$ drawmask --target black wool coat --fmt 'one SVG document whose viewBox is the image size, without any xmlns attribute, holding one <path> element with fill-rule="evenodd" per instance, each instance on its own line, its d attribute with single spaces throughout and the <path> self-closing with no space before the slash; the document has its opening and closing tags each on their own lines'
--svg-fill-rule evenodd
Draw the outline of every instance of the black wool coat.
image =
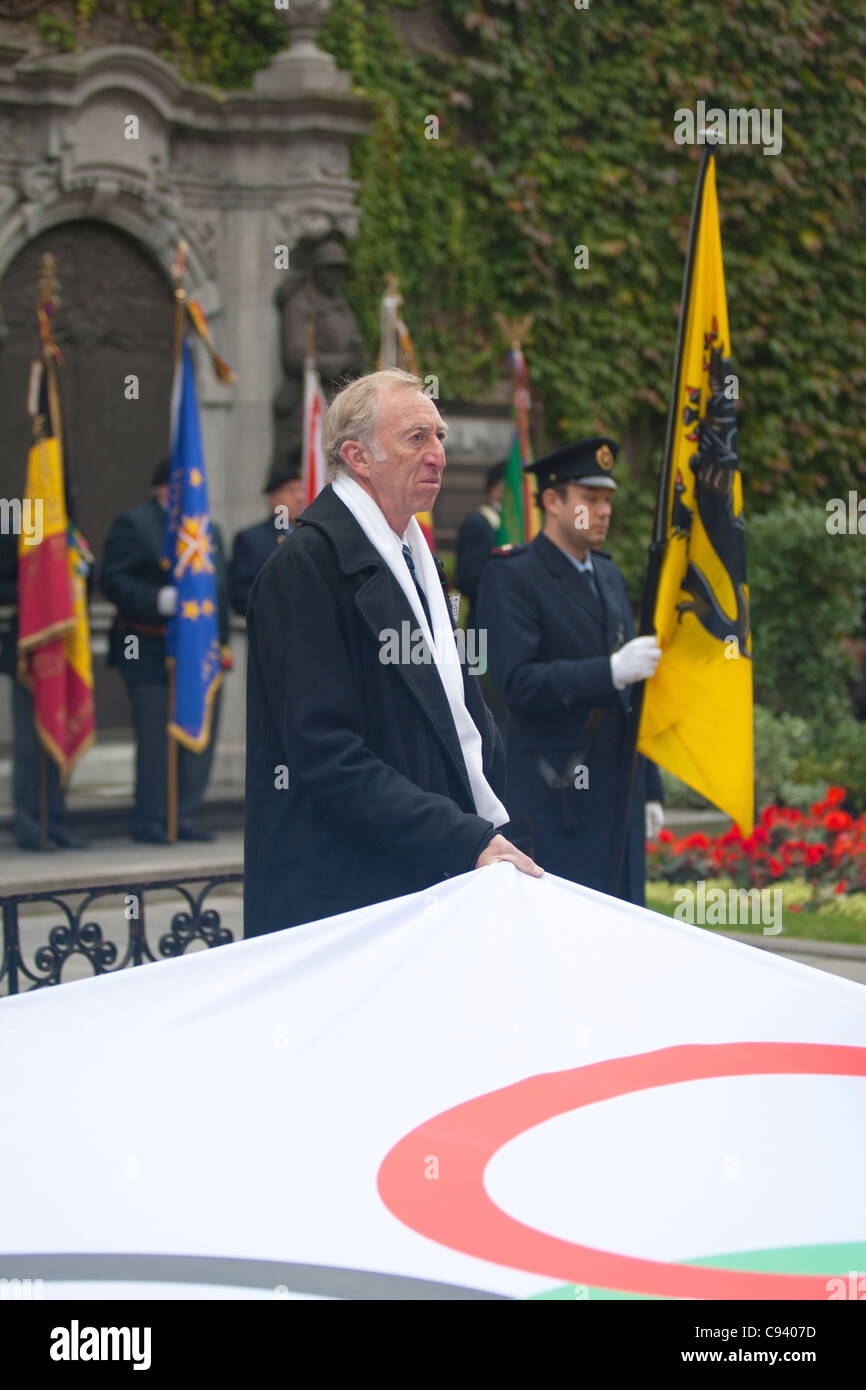
<svg viewBox="0 0 866 1390">
<path fill-rule="evenodd" d="M 595 598 L 586 578 L 545 535 L 539 535 L 529 546 L 492 559 L 482 572 L 478 604 L 478 623 L 487 633 L 489 671 L 508 709 L 506 802 L 513 825 L 512 839 L 534 856 L 541 867 L 569 880 L 609 892 L 613 841 L 628 758 L 624 741 L 633 688 L 617 691 L 610 675 L 610 654 L 636 635 L 624 577 L 608 555 L 591 553 L 599 598 Z M 620 896 L 637 903 L 644 902 L 645 841 L 644 808 L 647 799 L 663 799 L 658 768 L 639 757 L 628 823 L 626 855 Z M 578 761 L 587 770 L 562 789 L 549 787 L 542 768 L 564 780 Z"/>
<path fill-rule="evenodd" d="M 350 512 L 328 486 L 301 516 L 295 530 L 278 547 L 254 582 L 247 611 L 248 641 L 245 856 L 245 936 L 258 935 L 417 891 L 470 869 L 495 832 L 490 822 L 477 816 L 455 727 L 440 679 L 433 664 L 382 664 L 382 632 L 416 622 L 399 584 Z M 476 681 L 463 670 L 467 708 L 482 736 L 484 774 L 498 795 L 504 778 L 503 748 Z"/>
</svg>

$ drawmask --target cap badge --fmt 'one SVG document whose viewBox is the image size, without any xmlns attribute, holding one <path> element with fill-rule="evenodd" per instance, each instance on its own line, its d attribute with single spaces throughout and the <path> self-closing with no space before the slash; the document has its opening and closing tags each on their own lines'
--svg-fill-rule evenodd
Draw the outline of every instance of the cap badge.
<svg viewBox="0 0 866 1390">
<path fill-rule="evenodd" d="M 609 446 L 605 443 L 595 452 L 595 458 L 597 465 L 606 471 L 612 470 L 614 462 L 614 456 Z"/>
</svg>

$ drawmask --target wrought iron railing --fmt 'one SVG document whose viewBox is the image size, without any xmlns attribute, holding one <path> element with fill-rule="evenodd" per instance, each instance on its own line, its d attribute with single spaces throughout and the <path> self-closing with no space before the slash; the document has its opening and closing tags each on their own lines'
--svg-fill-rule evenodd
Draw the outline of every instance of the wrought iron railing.
<svg viewBox="0 0 866 1390">
<path fill-rule="evenodd" d="M 61 983 L 63 968 L 74 955 L 87 960 L 94 974 L 105 974 L 183 954 L 194 940 L 212 948 L 235 940 L 232 931 L 221 923 L 219 911 L 205 903 L 215 889 L 243 882 L 243 874 L 236 872 L 216 875 L 49 889 L 0 897 L 2 920 L 2 954 L 0 958 L 0 994 L 14 994 Z M 21 942 L 21 906 L 41 904 L 57 908 L 61 920 L 47 930 L 47 939 L 33 947 L 30 962 L 25 958 Z M 155 952 L 148 938 L 147 908 L 156 893 L 177 892 L 186 905 L 171 915 L 169 927 L 159 933 Z M 107 939 L 102 926 L 90 916 L 93 903 L 109 897 L 124 899 L 122 942 Z"/>
</svg>

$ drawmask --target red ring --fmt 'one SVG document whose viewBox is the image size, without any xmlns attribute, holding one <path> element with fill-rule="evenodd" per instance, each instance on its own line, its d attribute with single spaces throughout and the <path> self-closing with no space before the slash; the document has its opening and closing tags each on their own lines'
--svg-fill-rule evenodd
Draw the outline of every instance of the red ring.
<svg viewBox="0 0 866 1390">
<path fill-rule="evenodd" d="M 378 1194 L 394 1216 L 418 1233 L 467 1255 L 566 1282 L 620 1291 L 676 1298 L 735 1299 L 827 1299 L 826 1276 L 746 1272 L 667 1263 L 624 1256 L 567 1241 L 542 1233 L 507 1215 L 489 1197 L 484 1186 L 484 1169 L 497 1151 L 517 1135 L 556 1116 L 603 1100 L 672 1083 L 718 1077 L 766 1074 L 799 1074 L 866 1076 L 866 1048 L 824 1044 L 760 1042 L 680 1046 L 532 1077 L 467 1101 L 428 1120 L 398 1141 L 382 1161 L 378 1176 Z M 438 1158 L 438 1180 L 425 1180 L 424 1169 L 432 1154 Z"/>
</svg>

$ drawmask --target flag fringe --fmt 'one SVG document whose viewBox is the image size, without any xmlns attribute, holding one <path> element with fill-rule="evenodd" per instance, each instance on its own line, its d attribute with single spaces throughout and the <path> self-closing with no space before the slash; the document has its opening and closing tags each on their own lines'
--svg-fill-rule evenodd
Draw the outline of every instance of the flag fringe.
<svg viewBox="0 0 866 1390">
<path fill-rule="evenodd" d="M 199 304 L 193 300 L 185 299 L 184 304 L 189 318 L 198 336 L 208 351 L 216 378 L 221 384 L 228 384 L 236 380 L 236 374 L 229 364 L 217 353 L 213 343 L 204 313 Z"/>
<path fill-rule="evenodd" d="M 211 738 L 213 717 L 213 707 L 216 694 L 223 682 L 223 672 L 219 671 L 205 693 L 205 705 L 201 733 L 197 738 L 191 735 L 181 726 L 170 720 L 167 724 L 167 733 L 179 744 L 194 753 L 201 753 L 208 747 Z M 173 664 L 172 659 L 167 659 L 166 665 Z"/>
</svg>

